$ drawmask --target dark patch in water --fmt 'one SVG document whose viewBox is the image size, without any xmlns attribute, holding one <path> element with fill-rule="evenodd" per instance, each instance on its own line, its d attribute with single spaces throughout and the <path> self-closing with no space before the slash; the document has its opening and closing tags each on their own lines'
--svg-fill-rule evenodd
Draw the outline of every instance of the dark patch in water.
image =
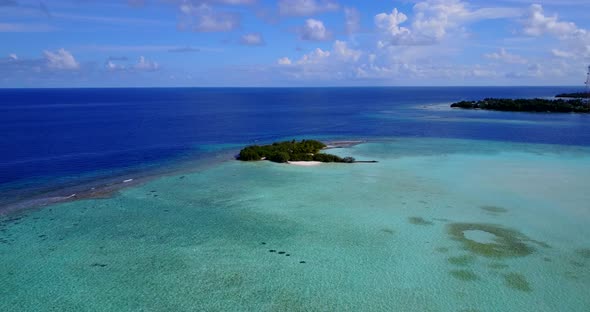
<svg viewBox="0 0 590 312">
<path fill-rule="evenodd" d="M 579 278 L 579 276 L 575 273 L 570 271 L 566 271 L 564 274 L 565 277 L 572 280 L 578 280 Z"/>
<path fill-rule="evenodd" d="M 276 252 L 277 251 L 272 249 L 270 250 L 268 251 L 272 253 Z"/>
<path fill-rule="evenodd" d="M 261 245 L 266 245 L 266 242 L 261 242 Z"/>
<path fill-rule="evenodd" d="M 590 260 L 590 248 L 584 248 L 580 249 L 577 249 L 576 252 L 579 256 L 585 259 L 586 259 Z"/>
<path fill-rule="evenodd" d="M 303 264 L 307 263 L 305 262 L 307 261 L 301 261 L 298 263 Z"/>
<path fill-rule="evenodd" d="M 278 254 L 282 254 L 280 255 L 287 253 L 284 251 L 279 251 Z"/>
<path fill-rule="evenodd" d="M 507 257 L 520 257 L 527 256 L 534 252 L 534 248 L 529 246 L 524 242 L 529 242 L 530 239 L 518 231 L 504 228 L 500 226 L 488 224 L 468 223 L 453 223 L 448 226 L 448 232 L 451 238 L 463 244 L 464 248 L 472 253 L 488 257 L 494 257 L 498 258 Z M 491 234 L 495 236 L 494 242 L 485 243 L 476 241 L 469 239 L 465 236 L 465 231 L 481 231 Z"/>
<path fill-rule="evenodd" d="M 410 216 L 409 221 L 411 224 L 424 226 L 433 225 L 433 223 L 429 221 L 427 221 L 421 217 L 411 217 Z"/>
<path fill-rule="evenodd" d="M 395 231 L 391 229 L 387 228 L 383 229 L 381 231 L 388 234 L 392 235 L 395 234 Z"/>
<path fill-rule="evenodd" d="M 93 263 L 92 262 L 91 267 L 106 267 L 107 265 L 108 264 L 100 263 Z"/>
<path fill-rule="evenodd" d="M 550 259 L 551 258 L 545 257 L 542 259 L 546 262 L 552 262 L 552 260 Z"/>
<path fill-rule="evenodd" d="M 491 214 L 495 215 L 505 213 L 509 212 L 508 211 L 508 209 L 501 207 L 495 206 L 491 206 L 485 205 L 487 206 L 481 206 L 480 208 L 485 211 Z"/>
<path fill-rule="evenodd" d="M 448 272 L 450 273 L 449 274 L 455 278 L 464 281 L 474 281 L 479 279 L 479 278 L 476 274 L 471 271 L 467 270 L 452 270 Z"/>
<path fill-rule="evenodd" d="M 450 222 L 450 220 L 445 218 L 434 218 L 433 220 L 441 222 Z"/>
<path fill-rule="evenodd" d="M 286 255 L 285 253 L 285 256 L 289 256 L 291 255 L 287 253 Z"/>
<path fill-rule="evenodd" d="M 505 269 L 509 268 L 509 266 L 505 264 L 501 263 L 492 263 L 487 266 L 490 267 L 492 269 L 498 270 Z"/>
<path fill-rule="evenodd" d="M 525 276 L 519 273 L 507 273 L 509 274 L 504 274 L 505 282 L 507 287 L 514 289 L 525 292 L 531 292 L 532 290 L 531 286 L 530 285 Z"/>
<path fill-rule="evenodd" d="M 457 266 L 467 266 L 471 264 L 472 264 L 475 259 L 475 257 L 471 255 L 461 255 L 463 256 L 451 257 L 447 259 L 449 263 L 450 263 Z"/>
<path fill-rule="evenodd" d="M 447 253 L 449 250 L 449 248 L 445 247 L 439 247 L 435 249 L 437 251 L 441 253 Z"/>
</svg>

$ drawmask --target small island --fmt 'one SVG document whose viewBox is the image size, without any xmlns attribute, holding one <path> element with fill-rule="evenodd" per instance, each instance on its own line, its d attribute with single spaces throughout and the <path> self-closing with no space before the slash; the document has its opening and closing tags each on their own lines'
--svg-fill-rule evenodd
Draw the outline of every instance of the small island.
<svg viewBox="0 0 590 312">
<path fill-rule="evenodd" d="M 585 99 L 589 99 L 590 97 L 590 92 L 579 92 L 575 93 L 565 93 L 559 94 L 554 97 L 558 98 L 568 98 Z"/>
<path fill-rule="evenodd" d="M 334 155 L 319 152 L 328 146 L 320 141 L 312 140 L 305 140 L 297 141 L 293 140 L 291 141 L 278 142 L 268 145 L 257 145 L 249 146 L 241 150 L 237 159 L 243 161 L 253 161 L 266 160 L 279 163 L 296 162 L 312 162 L 335 163 L 356 163 L 361 161 L 357 161 L 352 157 L 341 157 Z M 371 163 L 376 161 L 367 161 Z"/>
<path fill-rule="evenodd" d="M 537 99 L 509 99 L 487 98 L 487 99 L 476 101 L 463 101 L 451 104 L 451 108 L 475 109 L 520 112 L 540 112 L 563 113 L 590 113 L 590 103 L 581 99 L 577 99 L 565 100 L 561 99 L 553 100 L 535 98 Z"/>
</svg>

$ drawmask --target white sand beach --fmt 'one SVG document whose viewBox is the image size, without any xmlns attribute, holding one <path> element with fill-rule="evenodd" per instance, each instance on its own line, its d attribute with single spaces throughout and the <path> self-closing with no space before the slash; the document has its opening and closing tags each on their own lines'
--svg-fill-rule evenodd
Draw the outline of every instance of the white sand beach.
<svg viewBox="0 0 590 312">
<path fill-rule="evenodd" d="M 288 161 L 288 164 L 299 166 L 317 166 L 322 164 L 322 162 L 316 161 Z"/>
</svg>

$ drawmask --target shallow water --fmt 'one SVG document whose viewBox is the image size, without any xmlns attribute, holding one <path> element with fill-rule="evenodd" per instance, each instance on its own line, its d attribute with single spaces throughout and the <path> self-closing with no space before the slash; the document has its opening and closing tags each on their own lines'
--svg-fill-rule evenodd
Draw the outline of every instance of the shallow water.
<svg viewBox="0 0 590 312">
<path fill-rule="evenodd" d="M 590 301 L 587 289 L 590 284 L 589 234 L 590 198 L 586 183 L 590 173 L 590 148 L 465 140 L 416 138 L 383 140 L 330 151 L 362 160 L 379 160 L 376 164 L 326 164 L 315 167 L 300 167 L 265 162 L 247 163 L 230 161 L 193 173 L 159 178 L 143 185 L 123 190 L 113 198 L 76 201 L 5 218 L 0 223 L 0 310 L 7 311 L 114 311 L 158 310 L 262 311 L 586 311 Z"/>
</svg>

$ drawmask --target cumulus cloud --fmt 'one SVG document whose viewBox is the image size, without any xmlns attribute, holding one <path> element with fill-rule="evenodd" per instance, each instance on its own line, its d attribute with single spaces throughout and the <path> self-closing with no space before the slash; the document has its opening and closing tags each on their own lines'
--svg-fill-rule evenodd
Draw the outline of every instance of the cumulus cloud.
<svg viewBox="0 0 590 312">
<path fill-rule="evenodd" d="M 62 70 L 76 70 L 80 68 L 79 64 L 71 53 L 62 48 L 55 52 L 48 51 L 44 51 L 44 56 L 47 63 L 47 67 L 51 69 Z"/>
<path fill-rule="evenodd" d="M 360 58 L 362 54 L 361 50 L 356 50 L 349 48 L 347 43 L 343 41 L 336 40 L 334 44 L 333 45 L 333 54 L 337 59 L 348 62 L 348 61 L 357 62 Z"/>
<path fill-rule="evenodd" d="M 265 44 L 264 40 L 261 34 L 257 33 L 251 33 L 243 35 L 240 39 L 240 44 L 244 45 L 253 46 L 260 46 Z"/>
<path fill-rule="evenodd" d="M 109 71 L 122 71 L 128 69 L 123 65 L 117 64 L 112 61 L 113 60 L 108 60 L 105 64 L 105 69 Z"/>
<path fill-rule="evenodd" d="M 292 62 L 288 57 L 284 57 L 282 58 L 281 58 L 277 60 L 277 64 L 282 65 L 291 65 L 292 63 Z"/>
<path fill-rule="evenodd" d="M 410 30 L 407 28 L 399 25 L 407 21 L 407 16 L 399 11 L 395 7 L 391 14 L 383 13 L 377 14 L 374 19 L 374 22 L 378 30 L 379 31 L 393 41 L 398 42 L 405 41 L 410 34 Z"/>
<path fill-rule="evenodd" d="M 226 32 L 234 30 L 240 26 L 241 18 L 239 14 L 232 12 L 220 11 L 204 3 L 196 5 L 189 3 L 184 3 L 180 5 L 181 16 L 178 27 L 181 30 L 186 30 L 198 32 Z"/>
<path fill-rule="evenodd" d="M 109 57 L 106 61 L 104 67 L 107 71 L 112 72 L 125 72 L 129 73 L 146 72 L 151 72 L 156 71 L 160 69 L 160 65 L 153 61 L 147 59 L 143 56 L 140 56 L 136 63 L 129 62 L 128 58 L 124 57 L 116 58 Z"/>
<path fill-rule="evenodd" d="M 575 55 L 574 53 L 558 49 L 552 49 L 551 51 L 552 55 L 561 58 L 571 58 L 575 57 Z"/>
<path fill-rule="evenodd" d="M 413 8 L 414 17 L 411 24 L 401 25 L 408 21 L 408 16 L 394 8 L 391 14 L 383 13 L 377 14 L 374 19 L 375 25 L 378 31 L 382 34 L 383 38 L 380 45 L 425 45 L 438 43 L 447 37 L 450 32 L 455 31 L 462 31 L 465 24 L 472 22 L 489 19 L 494 19 L 515 17 L 521 15 L 520 10 L 509 8 L 499 8 L 495 7 L 487 8 L 473 9 L 465 2 L 458 0 L 427 0 L 416 3 Z"/>
<path fill-rule="evenodd" d="M 360 13 L 357 9 L 353 8 L 344 8 L 345 20 L 345 26 L 347 34 L 352 34 L 357 33 L 360 29 Z"/>
<path fill-rule="evenodd" d="M 159 69 L 160 67 L 158 63 L 148 60 L 143 56 L 140 56 L 138 62 L 134 65 L 134 69 L 141 71 L 155 71 Z"/>
<path fill-rule="evenodd" d="M 541 5 L 535 4 L 530 6 L 528 14 L 523 22 L 524 26 L 523 31 L 526 35 L 537 37 L 548 35 L 557 38 L 560 42 L 560 48 L 550 51 L 555 56 L 561 58 L 569 58 L 590 60 L 590 31 L 578 27 L 575 23 L 564 21 L 560 21 L 558 15 L 546 16 Z"/>
<path fill-rule="evenodd" d="M 330 57 L 331 53 L 329 51 L 325 51 L 319 48 L 316 48 L 315 50 L 310 53 L 303 55 L 303 57 L 296 63 L 300 65 L 309 64 L 317 64 Z"/>
<path fill-rule="evenodd" d="M 304 40 L 317 41 L 324 41 L 329 39 L 331 35 L 324 25 L 322 21 L 313 19 L 307 19 L 304 26 L 299 30 L 300 39 Z"/>
<path fill-rule="evenodd" d="M 13 54 L 9 54 L 8 57 L 10 60 L 18 60 L 18 56 L 16 54 L 12 53 Z"/>
<path fill-rule="evenodd" d="M 528 62 L 526 59 L 519 55 L 508 53 L 505 48 L 501 48 L 498 52 L 490 53 L 491 54 L 486 54 L 483 56 L 489 59 L 494 60 L 495 60 L 511 64 L 525 64 Z"/>
<path fill-rule="evenodd" d="M 328 0 L 281 0 L 278 2 L 279 12 L 281 15 L 290 16 L 308 16 L 330 11 L 335 11 L 339 9 L 338 3 Z"/>
<path fill-rule="evenodd" d="M 531 36 L 540 36 L 546 34 L 554 35 L 561 38 L 565 38 L 574 35 L 579 32 L 585 32 L 585 30 L 578 29 L 578 28 L 574 23 L 559 21 L 558 15 L 549 16 L 545 16 L 543 7 L 537 3 L 530 6 L 527 18 L 526 17 L 524 28 L 524 33 Z"/>
</svg>

